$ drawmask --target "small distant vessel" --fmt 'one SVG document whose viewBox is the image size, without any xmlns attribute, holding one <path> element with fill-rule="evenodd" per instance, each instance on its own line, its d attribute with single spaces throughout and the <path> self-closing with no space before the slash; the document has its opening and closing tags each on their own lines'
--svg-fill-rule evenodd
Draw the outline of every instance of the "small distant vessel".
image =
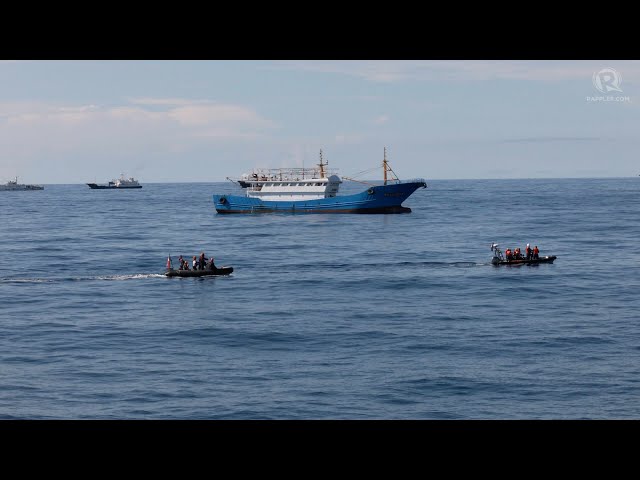
<svg viewBox="0 0 640 480">
<path fill-rule="evenodd" d="M 255 178 L 248 181 L 246 196 L 230 195 L 213 195 L 213 200 L 216 211 L 221 214 L 232 213 L 260 213 L 277 212 L 300 213 L 410 213 L 411 209 L 401 205 L 416 189 L 428 187 L 423 178 L 400 181 L 388 164 L 385 149 L 383 167 L 384 185 L 372 185 L 360 194 L 337 196 L 342 181 L 339 176 L 327 170 L 320 150 L 319 168 L 277 169 L 270 170 L 270 177 L 266 179 Z M 394 178 L 388 178 L 388 173 L 392 174 Z"/>
<path fill-rule="evenodd" d="M 18 178 L 16 175 L 15 180 L 9 180 L 6 184 L 0 186 L 0 191 L 17 191 L 38 190 L 44 190 L 44 187 L 40 185 L 24 184 L 18 184 Z"/>
<path fill-rule="evenodd" d="M 92 189 L 121 189 L 142 188 L 142 185 L 139 184 L 137 180 L 132 177 L 126 178 L 121 174 L 120 178 L 108 182 L 108 184 L 86 183 Z"/>
<path fill-rule="evenodd" d="M 504 256 L 497 243 L 492 243 L 491 248 L 494 254 L 491 263 L 496 266 L 501 265 L 508 265 L 512 266 L 525 265 L 535 265 L 543 263 L 552 263 L 558 257 L 554 256 L 547 256 L 535 258 L 522 258 L 507 260 Z"/>
<path fill-rule="evenodd" d="M 18 183 L 18 177 L 14 180 L 10 180 L 6 183 L 4 185 L 0 185 L 0 191 L 19 190 L 44 190 L 44 187 L 41 185 L 27 185 L 22 183 Z"/>
<path fill-rule="evenodd" d="M 229 266 L 223 266 L 221 267 L 217 267 L 212 270 L 207 269 L 203 270 L 180 270 L 170 269 L 166 271 L 165 276 L 170 277 L 191 277 L 214 276 L 218 276 L 229 275 L 234 271 L 233 267 Z"/>
</svg>

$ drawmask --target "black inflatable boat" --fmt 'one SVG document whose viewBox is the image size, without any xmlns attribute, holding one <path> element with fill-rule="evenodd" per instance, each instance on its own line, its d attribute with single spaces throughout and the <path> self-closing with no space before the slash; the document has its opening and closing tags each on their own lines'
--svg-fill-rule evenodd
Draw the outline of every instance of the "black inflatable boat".
<svg viewBox="0 0 640 480">
<path fill-rule="evenodd" d="M 552 263 L 558 257 L 554 256 L 547 256 L 535 258 L 525 258 L 527 257 L 514 258 L 507 260 L 499 248 L 497 243 L 491 243 L 491 250 L 494 255 L 491 261 L 492 265 L 508 265 L 512 266 L 527 265 L 535 265 L 545 263 Z"/>
<path fill-rule="evenodd" d="M 166 272 L 164 276 L 171 277 L 191 277 L 214 276 L 230 275 L 233 271 L 233 267 L 227 266 L 223 266 L 218 268 L 202 270 L 177 270 L 171 269 Z"/>
<path fill-rule="evenodd" d="M 534 265 L 544 263 L 552 263 L 558 257 L 554 256 L 546 256 L 544 257 L 540 257 L 536 259 L 525 259 L 505 260 L 498 257 L 492 257 L 492 265 L 528 265 Z"/>
</svg>

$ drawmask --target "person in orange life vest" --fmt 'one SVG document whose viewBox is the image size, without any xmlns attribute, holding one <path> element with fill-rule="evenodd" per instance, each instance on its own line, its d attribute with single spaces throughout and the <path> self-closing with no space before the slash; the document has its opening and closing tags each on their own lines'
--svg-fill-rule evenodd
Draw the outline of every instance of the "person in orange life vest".
<svg viewBox="0 0 640 480">
<path fill-rule="evenodd" d="M 534 259 L 538 259 L 539 257 L 539 250 L 537 246 L 535 246 L 533 250 L 533 257 Z"/>
<path fill-rule="evenodd" d="M 526 247 L 525 251 L 526 255 L 526 259 L 529 260 L 531 259 L 531 256 L 532 252 L 530 246 L 530 244 L 527 244 Z"/>
<path fill-rule="evenodd" d="M 519 247 L 515 249 L 515 259 L 520 259 L 521 257 L 520 253 L 520 249 Z"/>
<path fill-rule="evenodd" d="M 507 261 L 511 260 L 512 253 L 510 248 L 507 248 L 505 251 L 505 256 Z"/>
</svg>

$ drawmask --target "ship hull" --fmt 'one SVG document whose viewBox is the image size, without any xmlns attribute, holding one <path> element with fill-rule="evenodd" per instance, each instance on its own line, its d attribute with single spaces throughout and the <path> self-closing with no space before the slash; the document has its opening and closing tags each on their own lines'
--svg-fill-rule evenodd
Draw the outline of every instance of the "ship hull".
<svg viewBox="0 0 640 480">
<path fill-rule="evenodd" d="M 27 186 L 10 187 L 0 186 L 0 191 L 29 191 L 44 190 L 44 187 L 40 186 L 32 185 L 25 185 Z"/>
<path fill-rule="evenodd" d="M 504 260 L 492 259 L 492 264 L 497 266 L 498 265 L 518 266 L 519 265 L 536 265 L 544 263 L 552 263 L 558 257 L 554 256 L 547 256 L 536 259 L 528 259 L 508 260 L 510 261 Z"/>
<path fill-rule="evenodd" d="M 168 270 L 165 274 L 165 276 L 170 277 L 191 277 L 214 276 L 218 276 L 229 275 L 234 271 L 233 267 L 224 266 L 211 270 Z"/>
<path fill-rule="evenodd" d="M 426 182 L 408 182 L 372 187 L 358 194 L 331 197 L 313 200 L 283 201 L 264 201 L 260 199 L 251 197 L 230 195 L 213 195 L 213 200 L 216 211 L 221 214 L 244 213 L 344 213 L 371 214 L 383 214 L 410 213 L 411 209 L 401 205 L 417 188 L 426 187 Z"/>
<path fill-rule="evenodd" d="M 88 183 L 87 185 L 92 189 L 135 189 L 142 188 L 142 185 L 130 186 L 115 186 L 101 185 L 93 183 Z"/>
</svg>

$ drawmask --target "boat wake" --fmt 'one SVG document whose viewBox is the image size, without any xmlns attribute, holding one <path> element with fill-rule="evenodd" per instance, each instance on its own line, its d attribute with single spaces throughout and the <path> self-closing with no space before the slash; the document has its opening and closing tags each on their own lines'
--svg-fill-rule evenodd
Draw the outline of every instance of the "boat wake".
<svg viewBox="0 0 640 480">
<path fill-rule="evenodd" d="M 17 284 L 50 283 L 54 283 L 74 281 L 98 281 L 102 280 L 107 281 L 135 280 L 157 278 L 165 278 L 166 275 L 154 273 L 146 273 L 144 274 L 110 275 L 87 276 L 73 277 L 45 278 L 0 278 L 0 283 Z"/>
<path fill-rule="evenodd" d="M 463 261 L 450 262 L 440 261 L 424 261 L 422 262 L 399 262 L 392 265 L 395 265 L 405 267 L 419 266 L 431 268 L 474 268 L 474 267 L 490 265 L 491 264 L 487 262 L 479 263 L 481 262 Z"/>
<path fill-rule="evenodd" d="M 52 283 L 60 280 L 55 279 L 32 278 L 0 278 L 0 283 L 17 283 L 15 284 L 22 283 Z"/>
<path fill-rule="evenodd" d="M 74 280 L 129 280 L 143 279 L 154 278 L 165 278 L 165 275 L 161 274 L 152 273 L 148 274 L 141 274 L 119 275 L 96 276 L 94 277 L 82 277 L 74 278 Z"/>
<path fill-rule="evenodd" d="M 374 270 L 383 267 L 387 270 L 411 268 L 409 269 L 442 269 L 459 268 L 464 269 L 490 266 L 491 262 L 457 261 L 398 261 L 400 262 L 370 263 L 366 262 L 358 263 L 333 263 L 329 262 L 307 263 L 300 263 L 269 265 L 261 266 L 267 270 L 275 271 L 289 275 L 292 271 L 298 272 L 311 270 L 316 271 L 320 268 L 335 269 L 346 271 Z"/>
</svg>

